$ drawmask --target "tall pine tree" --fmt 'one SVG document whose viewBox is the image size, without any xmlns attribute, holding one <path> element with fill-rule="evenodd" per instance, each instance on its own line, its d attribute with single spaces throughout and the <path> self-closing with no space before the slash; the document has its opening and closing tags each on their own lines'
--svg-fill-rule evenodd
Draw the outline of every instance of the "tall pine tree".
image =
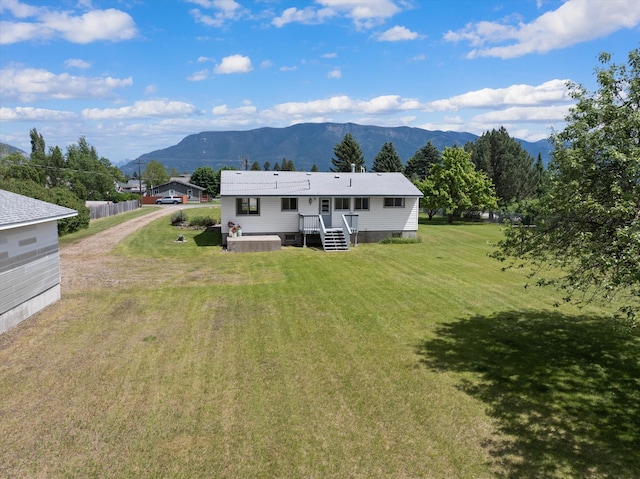
<svg viewBox="0 0 640 479">
<path fill-rule="evenodd" d="M 394 147 L 392 142 L 385 142 L 380 151 L 376 156 L 374 160 L 372 169 L 376 172 L 403 172 L 403 165 L 401 160 Z"/>
<path fill-rule="evenodd" d="M 331 171 L 336 172 L 350 172 L 353 164 L 355 166 L 355 171 L 358 172 L 365 166 L 365 160 L 360 146 L 350 133 L 347 133 L 342 141 L 334 147 L 334 158 L 331 159 Z"/>
<path fill-rule="evenodd" d="M 441 155 L 438 149 L 429 140 L 423 147 L 416 151 L 414 155 L 408 160 L 404 173 L 410 180 L 417 181 L 423 180 L 428 177 L 431 166 L 435 164 L 442 164 Z"/>
</svg>

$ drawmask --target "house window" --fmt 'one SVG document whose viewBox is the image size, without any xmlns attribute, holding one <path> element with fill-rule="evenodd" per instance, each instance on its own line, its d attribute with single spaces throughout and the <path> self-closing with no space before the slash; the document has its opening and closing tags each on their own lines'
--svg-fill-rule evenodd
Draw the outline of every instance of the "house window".
<svg viewBox="0 0 640 479">
<path fill-rule="evenodd" d="M 339 197 L 334 199 L 334 209 L 337 210 L 349 210 L 350 208 L 350 198 L 346 197 L 342 198 Z"/>
<path fill-rule="evenodd" d="M 297 206 L 297 198 L 282 198 L 281 201 L 281 207 L 282 211 L 297 211 L 298 207 Z"/>
<path fill-rule="evenodd" d="M 371 200 L 367 197 L 362 197 L 360 198 L 354 198 L 355 205 L 354 209 L 357 210 L 369 210 L 369 200 Z"/>
<path fill-rule="evenodd" d="M 384 207 L 402 207 L 402 209 L 405 205 L 405 202 L 403 197 L 385 197 L 384 200 Z"/>
<path fill-rule="evenodd" d="M 236 198 L 236 215 L 260 215 L 260 205 L 259 198 Z"/>
</svg>

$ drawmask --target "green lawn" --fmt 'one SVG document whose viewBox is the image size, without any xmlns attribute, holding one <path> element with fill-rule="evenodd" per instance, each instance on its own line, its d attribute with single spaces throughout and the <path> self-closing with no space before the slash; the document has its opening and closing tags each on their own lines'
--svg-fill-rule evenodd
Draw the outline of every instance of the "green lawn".
<svg viewBox="0 0 640 479">
<path fill-rule="evenodd" d="M 122 282 L 90 285 L 89 290 L 70 294 L 35 318 L 0 337 L 0 477 L 154 477 L 410 478 L 571 477 L 636 478 L 640 476 L 640 335 L 607 319 L 612 309 L 552 307 L 556 293 L 535 287 L 524 289 L 525 277 L 518 271 L 501 272 L 500 264 L 486 256 L 501 234 L 498 226 L 477 224 L 444 225 L 420 224 L 420 244 L 362 244 L 349 252 L 325 253 L 317 249 L 287 248 L 275 253 L 232 254 L 222 251 L 214 234 L 172 228 L 164 217 L 125 240 L 114 252 L 122 266 Z M 186 236 L 185 244 L 173 242 L 180 233 Z"/>
</svg>

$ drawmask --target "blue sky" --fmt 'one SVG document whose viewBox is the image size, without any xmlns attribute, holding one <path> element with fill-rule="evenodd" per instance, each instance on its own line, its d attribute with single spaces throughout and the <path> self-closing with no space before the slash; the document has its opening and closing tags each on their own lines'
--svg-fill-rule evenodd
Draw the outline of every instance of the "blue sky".
<svg viewBox="0 0 640 479">
<path fill-rule="evenodd" d="M 185 136 L 203 131 L 282 127 L 304 122 L 352 122 L 369 125 L 417 127 L 432 130 L 465 131 L 478 134 L 504 125 L 512 136 L 532 141 L 548 137 L 553 128 L 560 129 L 571 102 L 565 86 L 567 79 L 595 90 L 594 70 L 600 52 L 610 52 L 616 63 L 625 63 L 628 52 L 640 46 L 640 0 L 369 0 L 263 1 L 223 0 L 0 0 L 0 140 L 30 152 L 29 132 L 32 127 L 42 133 L 48 146 L 66 146 L 82 136 L 114 165 L 177 143 Z"/>
</svg>

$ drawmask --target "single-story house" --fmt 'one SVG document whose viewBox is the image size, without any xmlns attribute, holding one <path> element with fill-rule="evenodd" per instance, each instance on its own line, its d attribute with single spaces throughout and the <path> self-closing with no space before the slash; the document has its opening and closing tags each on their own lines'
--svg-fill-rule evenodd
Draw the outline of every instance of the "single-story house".
<svg viewBox="0 0 640 479">
<path fill-rule="evenodd" d="M 138 179 L 130 179 L 125 183 L 118 183 L 118 191 L 124 193 L 129 193 L 140 194 L 141 191 L 144 195 L 146 192 L 146 186 L 145 182 Z"/>
<path fill-rule="evenodd" d="M 221 225 L 224 242 L 235 224 L 241 226 L 242 235 L 279 235 L 283 244 L 296 245 L 306 245 L 308 240 L 321 242 L 324 249 L 348 249 L 348 245 L 360 242 L 375 242 L 390 236 L 412 238 L 417 236 L 419 203 L 422 193 L 401 173 L 347 173 L 267 171 L 242 171 L 222 170 L 221 175 Z M 329 241 L 343 242 L 344 248 L 327 248 Z"/>
<path fill-rule="evenodd" d="M 199 203 L 204 193 L 205 189 L 197 185 L 176 179 L 171 179 L 170 181 L 161 185 L 155 186 L 152 189 L 152 196 L 186 196 L 188 202 L 192 202 Z"/>
<path fill-rule="evenodd" d="M 0 334 L 18 324 L 59 299 L 61 278 L 58 244 L 57 221 L 61 219 L 76 216 L 78 211 L 3 190 L 0 190 Z"/>
</svg>

